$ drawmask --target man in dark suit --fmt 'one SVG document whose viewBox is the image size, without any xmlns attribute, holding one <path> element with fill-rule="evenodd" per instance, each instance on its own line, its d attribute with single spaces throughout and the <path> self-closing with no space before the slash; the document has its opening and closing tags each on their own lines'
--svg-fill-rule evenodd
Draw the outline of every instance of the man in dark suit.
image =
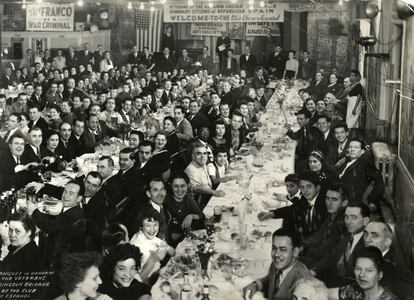
<svg viewBox="0 0 414 300">
<path fill-rule="evenodd" d="M 338 168 L 345 163 L 348 150 L 349 146 L 348 131 L 348 125 L 344 122 L 339 122 L 334 125 L 332 129 L 334 134 L 335 139 L 335 143 L 329 145 L 327 158 L 329 163 L 333 165 Z"/>
<path fill-rule="evenodd" d="M 316 100 L 320 99 L 324 99 L 324 97 L 326 93 L 328 87 L 326 82 L 323 79 L 323 77 L 321 73 L 319 72 L 317 72 L 315 76 L 315 80 L 307 89 L 310 93 Z"/>
<path fill-rule="evenodd" d="M 68 162 L 72 161 L 72 159 L 76 158 L 77 152 L 76 140 L 70 139 L 72 134 L 72 125 L 68 123 L 64 122 L 60 124 L 59 129 L 59 143 L 57 149 L 58 152 L 62 154 L 64 160 Z"/>
<path fill-rule="evenodd" d="M 286 58 L 282 51 L 282 49 L 280 46 L 276 46 L 275 49 L 274 53 L 273 53 L 268 57 L 267 66 L 268 69 L 270 73 L 278 79 L 282 79 L 284 72 L 285 68 Z"/>
<path fill-rule="evenodd" d="M 260 220 L 265 220 L 271 218 L 283 218 L 283 227 L 291 228 L 303 238 L 307 238 L 319 230 L 328 215 L 325 200 L 325 194 L 321 190 L 318 175 L 312 171 L 305 171 L 299 174 L 299 186 L 302 193 L 302 199 L 290 206 L 281 208 L 267 212 L 263 212 L 258 215 Z"/>
<path fill-rule="evenodd" d="M 7 121 L 7 127 L 8 131 L 6 133 L 4 137 L 4 141 L 7 143 L 10 141 L 12 137 L 17 135 L 23 137 L 25 137 L 24 136 L 22 132 L 19 128 L 19 124 L 21 120 L 20 114 L 16 113 L 11 113 Z"/>
<path fill-rule="evenodd" d="M 246 72 L 247 77 L 253 77 L 254 73 L 255 70 L 257 65 L 257 61 L 256 57 L 252 54 L 251 53 L 250 46 L 246 46 L 245 49 L 245 54 L 241 55 L 240 58 L 240 68 L 241 70 L 245 70 Z"/>
<path fill-rule="evenodd" d="M 128 55 L 127 62 L 133 65 L 138 65 L 140 61 L 140 58 L 138 46 L 134 45 L 133 47 L 133 51 Z"/>
<path fill-rule="evenodd" d="M 222 70 L 222 65 L 226 55 L 227 55 L 227 51 L 230 47 L 231 45 L 231 41 L 229 36 L 224 30 L 222 33 L 221 31 L 221 36 L 217 38 L 216 47 L 216 54 L 218 55 L 219 59 L 219 70 Z"/>
<path fill-rule="evenodd" d="M 192 100 L 189 107 L 190 109 L 190 114 L 187 119 L 188 119 L 191 125 L 193 132 L 193 136 L 197 136 L 197 130 L 202 127 L 207 126 L 209 126 L 209 122 L 206 116 L 200 111 L 200 107 L 198 102 L 196 100 Z"/>
<path fill-rule="evenodd" d="M 253 78 L 252 83 L 252 87 L 256 89 L 267 86 L 269 84 L 269 80 L 267 76 L 264 71 L 263 67 L 259 66 L 261 67 L 258 67 Z"/>
<path fill-rule="evenodd" d="M 25 149 L 21 157 L 21 163 L 24 164 L 28 164 L 33 162 L 38 163 L 40 163 L 42 158 L 47 155 L 46 154 L 46 149 L 42 144 L 42 131 L 37 127 L 32 127 L 29 129 L 28 136 L 29 140 L 28 138 L 29 144 L 25 145 Z"/>
<path fill-rule="evenodd" d="M 342 238 L 335 247 L 313 266 L 312 271 L 327 284 L 328 288 L 341 286 L 353 283 L 354 273 L 354 266 L 353 262 L 355 253 L 364 247 L 364 230 L 370 219 L 370 212 L 368 206 L 363 203 L 357 203 L 353 202 L 348 204 L 348 206 L 345 210 L 345 225 L 348 233 Z"/>
<path fill-rule="evenodd" d="M 376 221 L 372 221 L 365 227 L 364 234 L 364 242 L 365 246 L 373 246 L 378 248 L 382 252 L 384 260 L 384 276 L 381 282 L 397 295 L 399 299 L 406 300 L 411 299 L 414 292 L 414 275 L 408 267 L 406 263 L 393 246 L 393 232 L 390 226 L 384 222 Z"/>
<path fill-rule="evenodd" d="M 10 86 L 13 86 L 13 82 L 12 71 L 10 67 L 6 67 L 8 68 L 5 68 L 5 71 L 1 78 L 0 83 L 1 87 L 6 89 Z"/>
<path fill-rule="evenodd" d="M 326 196 L 325 200 L 327 208 L 328 216 L 319 229 L 319 230 L 307 238 L 303 242 L 303 251 L 301 260 L 309 267 L 311 267 L 324 256 L 331 251 L 341 238 L 346 231 L 346 228 L 344 222 L 344 215 L 345 209 L 348 203 L 345 187 L 342 184 L 334 183 L 327 188 Z"/>
<path fill-rule="evenodd" d="M 371 151 L 366 151 L 364 142 L 357 139 L 351 139 L 349 145 L 349 155 L 345 163 L 337 170 L 339 175 L 340 181 L 349 188 L 349 197 L 350 201 L 362 202 L 368 202 L 371 210 L 377 210 L 380 200 L 383 196 L 385 188 L 382 176 L 375 166 Z"/>
<path fill-rule="evenodd" d="M 223 57 L 221 65 L 221 74 L 224 76 L 228 76 L 232 75 L 237 74 L 239 70 L 236 58 L 233 57 L 233 51 L 230 49 L 227 50 L 227 55 L 224 57 Z"/>
<path fill-rule="evenodd" d="M 296 233 L 290 230 L 282 228 L 274 232 L 272 238 L 272 250 L 271 254 L 272 258 L 272 263 L 266 276 L 251 283 L 243 289 L 243 299 L 251 299 L 257 291 L 261 291 L 266 299 L 274 300 L 281 299 L 290 299 L 293 290 L 294 284 L 298 279 L 311 276 L 311 274 L 307 267 L 297 259 L 300 249 L 300 240 Z"/>
<path fill-rule="evenodd" d="M 0 192 L 12 188 L 19 189 L 25 186 L 29 182 L 37 179 L 37 176 L 32 172 L 28 170 L 30 166 L 35 166 L 37 163 L 30 163 L 23 165 L 21 161 L 21 157 L 24 151 L 25 141 L 23 137 L 19 136 L 13 136 L 9 141 L 9 145 L 0 152 L 0 158 L 1 162 L 0 167 Z"/>
<path fill-rule="evenodd" d="M 41 110 L 39 106 L 33 106 L 29 108 L 29 115 L 30 121 L 28 124 L 28 128 L 36 127 L 40 128 L 44 137 L 46 137 L 48 133 L 49 129 L 48 128 L 48 124 L 45 119 L 44 120 L 41 116 Z M 45 144 L 45 140 L 43 143 Z"/>
<path fill-rule="evenodd" d="M 130 99 L 124 99 L 122 103 L 122 106 L 120 110 L 119 109 L 119 114 L 121 115 L 123 122 L 127 124 L 131 124 L 134 120 L 134 116 L 132 110 L 131 112 L 132 104 L 132 100 Z"/>
<path fill-rule="evenodd" d="M 311 58 L 309 53 L 306 49 L 303 53 L 303 57 L 299 65 L 299 73 L 298 71 L 299 76 L 298 77 L 305 80 L 309 80 L 314 78 L 315 77 L 316 69 L 316 64 L 312 58 Z"/>
<path fill-rule="evenodd" d="M 331 120 L 328 116 L 324 115 L 319 115 L 319 113 L 316 120 L 316 124 L 318 128 L 322 134 L 322 142 L 320 146 L 320 150 L 327 156 L 329 151 L 329 147 L 332 145 L 336 144 L 336 139 L 335 139 L 333 130 L 331 128 Z"/>
<path fill-rule="evenodd" d="M 34 88 L 34 92 L 28 100 L 27 104 L 28 104 L 29 107 L 37 106 L 42 110 L 44 109 L 46 102 L 44 97 L 43 96 L 43 87 L 40 85 L 36 85 Z"/>
<path fill-rule="evenodd" d="M 198 66 L 198 68 L 205 69 L 209 72 L 207 73 L 210 74 L 213 63 L 212 57 L 208 54 L 209 50 L 208 46 L 203 46 L 202 50 L 202 54 L 197 57 L 196 64 L 197 62 L 201 64 L 201 66 Z"/>
<path fill-rule="evenodd" d="M 43 259 L 50 268 L 55 268 L 64 254 L 79 251 L 83 251 L 85 248 L 86 224 L 86 220 L 84 212 L 80 205 L 84 194 L 85 188 L 83 183 L 76 180 L 71 180 L 66 185 L 62 197 L 63 210 L 59 215 L 55 216 L 48 214 L 47 211 L 42 212 L 37 209 L 37 204 L 28 202 L 28 212 L 32 217 L 36 225 L 41 231 L 41 237 L 39 243 L 43 253 Z"/>
<path fill-rule="evenodd" d="M 66 65 L 68 68 L 73 67 L 78 67 L 78 57 L 76 53 L 75 52 L 74 48 L 71 46 L 69 47 L 68 48 L 68 54 L 66 56 Z"/>
<path fill-rule="evenodd" d="M 166 46 L 163 50 L 163 55 L 159 60 L 157 64 L 157 67 L 158 71 L 167 72 L 171 73 L 173 70 L 175 66 L 175 61 L 172 54 L 170 53 L 170 49 L 167 47 Z"/>
<path fill-rule="evenodd" d="M 88 119 L 84 134 L 84 139 L 86 152 L 90 153 L 94 151 L 95 146 L 103 142 L 105 138 L 110 138 L 115 136 L 115 131 L 107 126 L 105 122 L 100 120 L 97 115 L 91 114 Z"/>
<path fill-rule="evenodd" d="M 312 126 L 309 126 L 310 113 L 305 109 L 301 109 L 296 113 L 298 122 L 300 129 L 295 132 L 292 131 L 290 125 L 286 123 L 284 127 L 288 130 L 286 134 L 292 139 L 297 141 L 295 153 L 295 170 L 302 170 L 306 168 L 308 161 L 308 157 L 311 151 L 319 148 L 322 142 L 322 136 L 320 131 L 316 128 Z"/>
<path fill-rule="evenodd" d="M 77 54 L 78 60 L 78 65 L 83 65 L 85 68 L 87 64 L 95 65 L 94 64 L 94 57 L 93 53 L 89 50 L 89 43 L 87 42 L 85 43 L 84 44 L 84 49 L 78 52 L 78 56 Z"/>
</svg>

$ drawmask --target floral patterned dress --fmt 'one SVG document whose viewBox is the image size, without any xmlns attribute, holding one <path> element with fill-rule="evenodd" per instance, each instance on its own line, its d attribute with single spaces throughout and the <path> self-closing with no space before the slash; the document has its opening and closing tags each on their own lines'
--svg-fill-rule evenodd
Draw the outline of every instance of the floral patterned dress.
<svg viewBox="0 0 414 300">
<path fill-rule="evenodd" d="M 354 284 L 345 286 L 339 288 L 339 299 L 342 300 L 364 300 L 365 298 L 364 292 L 362 290 L 357 284 Z M 378 299 L 379 300 L 398 300 L 398 297 L 393 294 L 388 288 L 384 287 L 384 291 Z"/>
</svg>

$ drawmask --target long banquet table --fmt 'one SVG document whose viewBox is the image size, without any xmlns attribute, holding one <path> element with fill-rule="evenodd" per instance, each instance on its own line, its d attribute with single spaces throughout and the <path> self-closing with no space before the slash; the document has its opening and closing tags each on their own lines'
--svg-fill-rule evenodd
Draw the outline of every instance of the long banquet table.
<svg viewBox="0 0 414 300">
<path fill-rule="evenodd" d="M 201 269 L 196 253 L 196 247 L 193 241 L 186 239 L 179 244 L 176 250 L 176 254 L 160 272 L 160 277 L 152 289 L 153 299 L 180 299 L 180 292 L 184 282 L 184 272 L 188 272 L 192 288 L 192 299 L 200 299 L 203 285 L 208 284 L 211 299 L 243 299 L 242 288 L 252 281 L 265 275 L 271 262 L 271 234 L 282 226 L 282 220 L 268 220 L 261 222 L 257 219 L 257 212 L 277 208 L 289 204 L 286 198 L 286 192 L 283 182 L 286 175 L 294 172 L 294 156 L 295 142 L 285 136 L 286 131 L 283 125 L 287 121 L 292 125 L 296 126 L 296 118 L 294 114 L 303 104 L 297 92 L 302 86 L 302 82 L 296 82 L 294 87 L 287 89 L 283 82 L 279 82 L 274 93 L 267 106 L 267 111 L 261 118 L 262 125 L 258 132 L 258 137 L 264 142 L 260 154 L 249 155 L 243 157 L 244 166 L 240 163 L 234 163 L 231 173 L 240 175 L 238 182 L 234 180 L 219 184 L 219 188 L 225 192 L 225 197 L 212 197 L 204 211 L 206 218 L 212 217 L 215 210 L 222 210 L 221 221 L 215 224 L 217 231 L 214 235 L 215 242 L 214 246 L 215 254 L 211 257 L 208 270 L 208 278 L 201 276 Z M 247 247 L 241 250 L 240 239 L 241 234 L 247 238 Z M 252 298 L 257 300 L 263 299 L 263 295 L 259 292 Z M 286 96 L 281 107 L 278 101 L 281 94 Z M 242 200 L 245 194 L 252 200 Z"/>
</svg>

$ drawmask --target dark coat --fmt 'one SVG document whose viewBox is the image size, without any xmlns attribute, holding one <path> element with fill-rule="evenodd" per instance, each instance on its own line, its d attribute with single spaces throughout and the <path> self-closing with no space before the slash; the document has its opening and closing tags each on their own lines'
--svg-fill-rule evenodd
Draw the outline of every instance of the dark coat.
<svg viewBox="0 0 414 300">
<path fill-rule="evenodd" d="M 0 269 L 4 272 L 38 272 L 44 269 L 41 258 L 41 253 L 38 247 L 33 240 L 26 245 L 14 254 L 13 253 L 16 247 L 9 246 L 9 253 L 0 264 Z"/>
<path fill-rule="evenodd" d="M 348 152 L 349 144 L 349 140 L 347 140 L 345 145 L 342 151 L 339 154 L 338 149 L 339 145 L 337 141 L 329 146 L 328 149 L 327 160 L 330 164 L 335 165 L 342 159 L 345 158 Z"/>
<path fill-rule="evenodd" d="M 287 131 L 287 136 L 292 139 L 297 141 L 296 149 L 295 152 L 297 161 L 307 159 L 309 155 L 312 150 L 319 149 L 322 142 L 322 138 L 321 133 L 318 129 L 312 126 L 307 125 L 302 127 L 297 131 L 293 133 L 292 129 Z"/>
<path fill-rule="evenodd" d="M 246 54 L 244 54 L 240 56 L 240 69 L 246 71 L 247 77 L 253 77 L 255 70 L 255 69 L 257 65 L 257 61 L 256 57 L 252 54 L 249 55 L 249 59 L 247 61 L 246 58 Z"/>
<path fill-rule="evenodd" d="M 267 86 L 269 84 L 269 80 L 267 76 L 268 75 L 263 75 L 263 78 L 259 78 L 256 74 L 253 78 L 252 83 L 252 87 L 256 89 L 257 89 L 261 86 Z"/>
<path fill-rule="evenodd" d="M 274 74 L 278 79 L 280 79 L 284 76 L 283 75 L 285 69 L 286 59 L 285 55 L 281 52 L 279 52 L 276 56 L 275 53 L 273 53 L 268 57 L 267 66 L 268 69 L 272 68 L 276 68 L 276 70 Z"/>
<path fill-rule="evenodd" d="M 298 77 L 305 80 L 313 79 L 315 77 L 316 71 L 316 64 L 314 60 L 310 58 L 306 61 L 306 62 L 302 59 L 299 64 L 299 73 L 298 71 L 299 76 Z"/>
<path fill-rule="evenodd" d="M 236 58 L 232 57 L 231 60 L 231 64 L 230 68 L 228 68 L 227 63 L 227 58 L 223 58 L 220 71 L 223 76 L 227 76 L 237 74 L 239 71 L 238 63 Z"/>
<path fill-rule="evenodd" d="M 67 147 L 65 147 L 64 143 L 62 139 L 63 138 L 59 138 L 59 142 L 58 146 L 56 150 L 60 153 L 62 154 L 63 160 L 69 162 L 73 159 L 75 159 L 79 150 L 78 151 L 78 147 L 79 147 L 74 139 L 69 138 L 68 142 L 67 143 Z"/>
<path fill-rule="evenodd" d="M 40 163 L 41 161 L 30 145 L 31 144 L 27 144 L 26 143 L 25 148 L 20 160 L 23 165 L 33 162 L 35 162 Z M 40 146 L 40 150 L 41 158 L 45 157 L 47 153 L 46 150 L 47 149 L 43 146 Z"/>
<path fill-rule="evenodd" d="M 189 121 L 193 130 L 193 136 L 196 136 L 197 134 L 197 130 L 201 127 L 207 126 L 208 127 L 210 123 L 209 123 L 208 119 L 203 113 L 199 111 L 196 115 L 193 116 L 191 115 L 187 118 Z"/>
<path fill-rule="evenodd" d="M 42 144 L 46 144 L 46 138 L 48 134 L 49 130 L 49 126 L 47 122 L 44 118 L 40 117 L 38 121 L 36 122 L 35 126 L 41 129 L 42 133 Z M 28 127 L 31 128 L 33 127 L 33 121 L 31 121 L 28 123 Z"/>
<path fill-rule="evenodd" d="M 82 208 L 77 205 L 63 212 L 57 216 L 53 216 L 41 213 L 39 210 L 35 210 L 32 215 L 36 225 L 42 232 L 47 234 L 47 237 L 42 237 L 40 245 L 44 256 L 43 256 L 48 266 L 56 266 L 56 265 L 64 254 L 78 251 L 83 251 L 85 246 L 85 239 L 86 219 Z"/>
</svg>

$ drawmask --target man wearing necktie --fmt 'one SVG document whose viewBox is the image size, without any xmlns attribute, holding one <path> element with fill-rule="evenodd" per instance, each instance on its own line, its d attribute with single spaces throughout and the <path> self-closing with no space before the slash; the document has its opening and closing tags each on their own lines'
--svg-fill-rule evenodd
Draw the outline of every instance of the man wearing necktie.
<svg viewBox="0 0 414 300">
<path fill-rule="evenodd" d="M 272 248 L 271 252 L 272 262 L 267 275 L 266 276 L 251 283 L 243 289 L 243 299 L 252 299 L 253 295 L 258 291 L 261 291 L 268 300 L 286 300 L 291 299 L 293 285 L 298 279 L 311 276 L 311 274 L 307 267 L 297 259 L 300 249 L 300 242 L 299 238 L 294 231 L 282 228 L 274 232 L 272 238 Z"/>
<path fill-rule="evenodd" d="M 349 204 L 345 211 L 345 224 L 347 231 L 332 250 L 313 266 L 312 271 L 327 284 L 328 288 L 345 285 L 352 283 L 354 279 L 353 260 L 356 251 L 364 247 L 364 230 L 370 219 L 370 212 L 368 206 L 363 203 L 356 203 L 354 202 Z"/>
</svg>

